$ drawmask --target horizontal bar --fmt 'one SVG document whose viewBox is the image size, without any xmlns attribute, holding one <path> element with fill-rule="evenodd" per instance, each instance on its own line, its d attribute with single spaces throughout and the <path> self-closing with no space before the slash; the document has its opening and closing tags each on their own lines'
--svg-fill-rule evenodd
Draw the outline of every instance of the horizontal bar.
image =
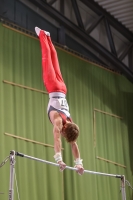
<svg viewBox="0 0 133 200">
<path fill-rule="evenodd" d="M 33 157 L 27 155 L 17 152 L 14 154 L 17 156 L 23 157 L 37 161 L 52 165 L 57 166 L 59 166 L 59 164 L 48 161 Z M 97 175 L 108 176 L 117 178 L 121 178 L 124 176 L 120 175 L 110 174 L 99 172 L 92 171 L 86 170 L 84 170 L 85 173 L 96 174 Z M 66 169 L 69 169 L 75 171 L 78 169 L 73 167 L 67 166 L 66 165 Z"/>
</svg>

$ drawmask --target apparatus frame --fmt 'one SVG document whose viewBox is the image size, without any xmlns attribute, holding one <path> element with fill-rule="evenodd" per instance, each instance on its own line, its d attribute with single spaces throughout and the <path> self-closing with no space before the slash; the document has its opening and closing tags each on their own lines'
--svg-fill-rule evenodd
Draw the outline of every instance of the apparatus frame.
<svg viewBox="0 0 133 200">
<path fill-rule="evenodd" d="M 14 200 L 14 178 L 15 162 L 15 156 L 25 157 L 26 158 L 41 162 L 52 165 L 57 166 L 59 166 L 59 164 L 44 160 L 30 156 L 19 152 L 15 152 L 13 149 L 11 152 L 10 150 L 10 157 L 9 155 L 10 161 L 10 174 L 9 191 L 9 200 Z M 107 176 L 111 177 L 118 178 L 121 180 L 121 188 L 122 200 L 126 200 L 125 182 L 125 176 L 123 175 L 110 174 L 106 173 L 92 171 L 88 170 L 84 170 L 85 173 L 95 174 L 98 175 Z M 76 168 L 68 166 L 66 166 L 66 169 L 69 169 L 74 171 L 78 170 Z"/>
</svg>

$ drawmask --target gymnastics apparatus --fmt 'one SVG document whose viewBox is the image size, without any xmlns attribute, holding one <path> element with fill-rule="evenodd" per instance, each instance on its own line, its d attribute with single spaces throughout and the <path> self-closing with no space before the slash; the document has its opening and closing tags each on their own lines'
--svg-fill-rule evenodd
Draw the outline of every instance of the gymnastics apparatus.
<svg viewBox="0 0 133 200">
<path fill-rule="evenodd" d="M 10 150 L 10 157 L 9 155 L 10 163 L 10 176 L 9 193 L 9 200 L 14 200 L 14 188 L 13 190 L 14 184 L 14 180 L 15 164 L 15 156 L 18 156 L 30 159 L 41 162 L 52 165 L 57 166 L 59 166 L 59 164 L 51 162 L 37 158 L 17 152 L 16 153 L 13 149 L 11 152 Z M 124 175 L 120 175 L 110 174 L 98 172 L 86 170 L 83 171 L 86 173 L 94 174 L 98 175 L 107 176 L 111 177 L 118 178 L 121 180 L 121 188 L 122 200 L 126 200 L 125 183 L 125 177 Z M 77 169 L 72 167 L 66 166 L 66 169 L 68 169 L 76 171 Z"/>
</svg>

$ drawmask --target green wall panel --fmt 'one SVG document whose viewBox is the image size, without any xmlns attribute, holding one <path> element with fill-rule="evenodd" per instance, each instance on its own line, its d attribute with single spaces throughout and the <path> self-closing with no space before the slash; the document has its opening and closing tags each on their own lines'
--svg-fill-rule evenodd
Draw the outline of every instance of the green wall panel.
<svg viewBox="0 0 133 200">
<path fill-rule="evenodd" d="M 132 143 L 133 137 L 132 133 L 133 129 L 132 120 L 133 85 L 123 76 L 106 70 L 62 50 L 57 48 L 61 70 L 68 89 L 67 99 L 70 106 L 70 110 L 73 121 L 79 125 L 80 129 L 80 136 L 77 140 L 85 169 L 107 173 L 124 174 L 133 186 L 133 160 L 132 162 L 133 150 Z M 41 54 L 39 40 L 30 37 L 10 29 L 0 24 L 0 119 L 0 162 L 9 154 L 11 149 L 25 154 L 54 162 L 54 149 L 51 147 L 46 147 L 42 145 L 36 144 L 5 135 L 4 133 L 8 133 L 25 138 L 52 145 L 54 143 L 53 139 L 52 126 L 48 119 L 46 112 L 48 100 L 48 95 L 43 93 L 5 83 L 2 81 L 4 80 L 43 91 L 46 91 L 42 81 Z M 67 169 L 62 173 L 55 167 L 30 160 L 24 158 L 16 157 L 15 169 L 20 199 L 30 199 L 34 200 L 39 199 L 72 200 L 85 200 L 89 199 L 98 200 L 116 200 L 121 199 L 120 186 L 120 180 L 115 178 L 105 177 L 85 173 L 83 176 L 79 176 L 77 173 Z M 0 183 L 0 191 L 5 193 L 1 196 L 3 200 L 8 199 L 9 177 L 9 160 L 0 170 L 0 176 L 2 181 Z M 70 145 L 62 138 L 63 152 L 63 158 L 67 165 L 74 166 L 74 159 L 72 155 Z M 105 161 L 97 159 L 97 156 L 125 165 L 126 168 L 121 167 Z M 132 190 L 126 186 L 127 199 L 132 200 L 133 196 Z M 15 199 L 18 199 L 17 194 L 17 190 L 14 182 L 14 189 Z M 116 118 L 106 114 L 105 113 L 122 117 L 123 119 Z M 96 109 L 106 113 L 94 111 Z"/>
</svg>

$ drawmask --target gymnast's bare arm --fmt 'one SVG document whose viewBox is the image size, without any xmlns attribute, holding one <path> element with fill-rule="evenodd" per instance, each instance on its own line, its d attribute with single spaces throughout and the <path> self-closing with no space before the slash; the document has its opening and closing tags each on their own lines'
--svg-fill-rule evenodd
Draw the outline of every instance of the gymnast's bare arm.
<svg viewBox="0 0 133 200">
<path fill-rule="evenodd" d="M 59 114 L 59 113 L 55 111 L 51 111 L 50 114 L 50 119 L 53 125 L 53 129 L 54 141 L 54 147 L 55 155 L 61 155 L 57 157 L 60 157 L 58 158 L 57 158 L 57 162 L 59 165 L 61 171 L 63 171 L 65 169 L 66 165 L 62 160 L 61 151 L 62 146 L 61 139 L 61 133 L 63 125 L 62 124 L 62 119 Z"/>
<path fill-rule="evenodd" d="M 55 156 L 53 156 L 57 159 L 56 160 L 59 165 L 61 171 L 63 171 L 65 169 L 66 165 L 62 160 L 61 151 L 62 144 L 61 143 L 61 134 L 63 125 L 62 124 L 62 119 L 57 111 L 51 111 L 50 114 L 50 119 L 53 125 L 54 144 Z M 76 161 L 78 158 L 80 161 L 80 154 L 77 143 L 75 142 L 71 142 L 72 153 Z M 78 173 L 81 175 L 84 173 L 84 169 L 82 165 L 83 164 L 76 164 L 77 172 Z M 62 135 L 63 137 L 63 134 Z"/>
<path fill-rule="evenodd" d="M 76 161 L 78 158 L 80 161 L 80 154 L 78 146 L 76 142 L 72 142 L 71 145 L 72 153 Z M 82 164 L 76 164 L 75 166 L 77 169 L 77 173 L 81 175 L 84 173 L 84 169 Z"/>
</svg>

